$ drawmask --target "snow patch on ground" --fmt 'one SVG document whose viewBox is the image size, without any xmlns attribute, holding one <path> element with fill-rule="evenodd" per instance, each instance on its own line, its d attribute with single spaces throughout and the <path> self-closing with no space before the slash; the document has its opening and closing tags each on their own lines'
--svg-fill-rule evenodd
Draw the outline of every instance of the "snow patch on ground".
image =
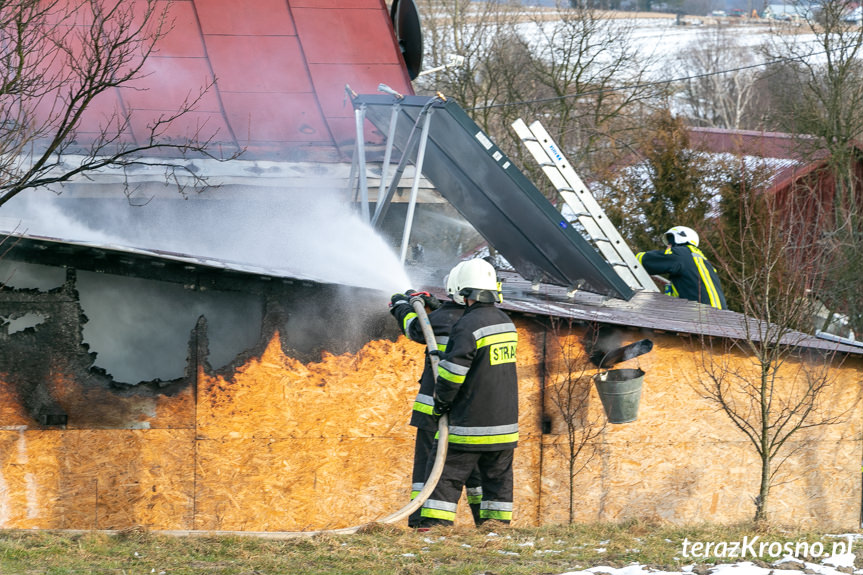
<svg viewBox="0 0 863 575">
<path fill-rule="evenodd" d="M 805 561 L 789 556 L 776 561 L 772 565 L 777 566 L 791 562 L 799 564 L 805 570 L 787 569 L 777 569 L 759 566 L 750 561 L 743 561 L 735 563 L 719 564 L 709 569 L 709 575 L 768 575 L 780 573 L 784 575 L 805 575 L 814 573 L 820 575 L 846 575 L 840 568 L 854 568 L 855 556 L 852 552 L 825 557 L 820 564 Z M 639 564 L 632 564 L 619 568 L 608 566 L 597 566 L 581 570 L 565 572 L 559 575 L 687 575 L 693 572 L 695 565 L 688 565 L 681 567 L 681 571 L 670 571 L 654 570 Z M 854 575 L 863 573 L 863 570 L 856 570 Z M 853 534 L 849 536 L 859 539 L 860 537 Z M 850 535 L 843 535 L 838 537 L 846 538 Z"/>
</svg>

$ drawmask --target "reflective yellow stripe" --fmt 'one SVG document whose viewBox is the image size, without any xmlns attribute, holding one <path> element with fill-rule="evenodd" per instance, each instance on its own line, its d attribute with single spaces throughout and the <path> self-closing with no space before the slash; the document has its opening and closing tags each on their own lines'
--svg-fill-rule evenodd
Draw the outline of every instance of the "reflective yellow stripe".
<svg viewBox="0 0 863 575">
<path fill-rule="evenodd" d="M 438 366 L 438 373 L 439 377 L 445 380 L 450 381 L 457 384 L 461 384 L 465 381 L 466 375 L 461 375 L 453 373 L 449 371 L 444 367 L 443 368 L 441 363 Z"/>
<path fill-rule="evenodd" d="M 716 308 L 722 308 L 718 293 L 715 286 L 712 281 L 711 276 L 701 253 L 697 253 L 693 252 L 693 259 L 696 265 L 703 284 L 708 294 L 710 301 L 710 305 Z"/>
<path fill-rule="evenodd" d="M 410 321 L 417 318 L 417 314 L 415 312 L 411 312 L 407 314 L 403 320 L 403 324 L 402 328 L 403 332 L 407 333 L 408 329 L 408 325 Z"/>
<path fill-rule="evenodd" d="M 476 345 L 477 349 L 497 343 L 512 342 L 517 342 L 518 338 L 517 333 L 513 332 L 507 332 L 483 337 L 477 340 Z"/>
<path fill-rule="evenodd" d="M 415 401 L 413 406 L 413 410 L 419 412 L 431 415 L 433 412 L 433 406 L 416 401 Z"/>
<path fill-rule="evenodd" d="M 467 445 L 490 445 L 508 443 L 518 441 L 519 436 L 518 431 L 511 434 L 483 436 L 470 436 L 450 434 L 449 437 L 449 443 L 453 443 Z"/>
<path fill-rule="evenodd" d="M 480 518 L 487 519 L 495 519 L 502 520 L 511 521 L 512 517 L 512 511 L 508 511 L 485 509 L 480 509 Z"/>
<path fill-rule="evenodd" d="M 451 521 L 455 521 L 456 513 L 442 510 L 426 508 L 425 507 L 421 509 L 421 516 L 424 517 L 440 519 Z"/>
<path fill-rule="evenodd" d="M 482 495 L 467 495 L 467 500 L 469 504 L 478 504 L 482 502 Z"/>
</svg>

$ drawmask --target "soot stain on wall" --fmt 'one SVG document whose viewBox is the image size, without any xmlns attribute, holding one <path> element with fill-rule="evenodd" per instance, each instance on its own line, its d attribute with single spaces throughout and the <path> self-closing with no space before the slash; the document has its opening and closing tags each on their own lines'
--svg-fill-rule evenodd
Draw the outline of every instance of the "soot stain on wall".
<svg viewBox="0 0 863 575">
<path fill-rule="evenodd" d="M 212 326 L 226 319 L 218 316 L 219 310 L 230 309 L 230 305 L 211 307 L 193 319 L 189 331 L 178 332 L 177 323 L 163 322 L 159 329 L 159 313 L 152 314 L 156 325 L 149 328 L 147 338 L 184 339 L 170 352 L 184 354 L 183 365 L 176 377 L 120 381 L 100 363 L 100 349 L 92 348 L 84 334 L 90 320 L 81 301 L 93 301 L 91 291 L 110 293 L 104 286 L 121 285 L 127 279 L 108 274 L 80 272 L 68 267 L 63 285 L 47 290 L 0 286 L 0 317 L 7 318 L 0 330 L 0 371 L 33 421 L 32 427 L 113 428 L 132 429 L 149 427 L 154 420 L 158 398 L 185 393 L 194 388 L 199 366 L 205 373 L 222 375 L 229 383 L 236 370 L 261 354 L 276 333 L 285 354 L 304 363 L 319 361 L 324 351 L 333 354 L 356 353 L 372 339 L 395 339 L 400 335 L 387 309 L 388 298 L 375 291 L 301 281 L 283 281 L 270 278 L 238 277 L 229 291 L 205 293 L 205 297 L 217 296 L 227 302 L 239 300 L 241 313 L 229 314 L 228 334 L 223 327 L 219 337 L 222 348 L 218 364 L 211 366 Z M 112 311 L 110 321 L 100 320 L 101 341 L 119 338 L 118 334 L 136 328 L 123 307 Z M 36 313 L 42 320 L 22 329 L 10 329 L 11 320 Z M 244 309 L 244 334 L 230 343 L 230 326 L 240 329 L 237 322 Z M 192 308 L 187 292 L 179 297 L 179 304 Z M 135 353 L 135 345 L 129 345 L 118 353 Z M 84 283 L 79 280 L 84 273 L 89 277 Z M 159 361 L 158 353 L 148 361 Z M 152 284 L 168 283 L 149 280 Z M 89 291 L 82 298 L 81 290 Z"/>
</svg>

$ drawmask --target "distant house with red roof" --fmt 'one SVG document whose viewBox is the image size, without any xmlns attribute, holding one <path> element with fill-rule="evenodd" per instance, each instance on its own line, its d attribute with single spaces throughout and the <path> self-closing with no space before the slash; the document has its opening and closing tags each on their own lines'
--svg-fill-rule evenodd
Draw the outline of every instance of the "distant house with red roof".
<svg viewBox="0 0 863 575">
<path fill-rule="evenodd" d="M 833 212 L 822 208 L 833 204 L 835 188 L 834 178 L 828 167 L 828 150 L 807 144 L 798 136 L 783 133 L 705 128 L 689 128 L 690 147 L 710 153 L 718 153 L 752 157 L 762 161 L 770 170 L 770 192 L 786 198 L 784 204 L 790 204 L 792 197 L 799 208 L 802 201 L 816 201 L 807 208 L 809 215 L 805 220 L 810 223 L 817 223 L 816 214 L 826 215 Z M 855 147 L 856 157 L 854 168 L 857 185 L 863 190 L 863 144 L 857 143 Z"/>
<path fill-rule="evenodd" d="M 775 206 L 784 211 L 788 223 L 793 231 L 792 236 L 804 250 L 819 241 L 825 230 L 834 229 L 837 207 L 836 188 L 835 177 L 829 165 L 830 159 L 828 150 L 815 146 L 798 136 L 783 133 L 703 128 L 693 128 L 689 130 L 691 148 L 714 154 L 730 154 L 735 156 L 752 158 L 768 171 L 768 192 L 776 197 Z M 854 194 L 847 194 L 859 203 L 857 210 L 863 208 L 863 143 L 854 143 L 853 155 L 853 176 Z M 821 328 L 845 336 L 853 336 L 841 319 L 834 316 L 832 325 L 826 325 Z M 825 321 L 833 315 L 825 308 L 822 312 Z"/>
</svg>

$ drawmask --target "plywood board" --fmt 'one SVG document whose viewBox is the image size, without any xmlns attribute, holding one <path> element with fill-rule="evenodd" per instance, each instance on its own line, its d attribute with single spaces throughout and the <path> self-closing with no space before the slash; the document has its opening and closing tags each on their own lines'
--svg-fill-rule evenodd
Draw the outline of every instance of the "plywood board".
<svg viewBox="0 0 863 575">
<path fill-rule="evenodd" d="M 116 394 L 55 373 L 51 393 L 76 413 L 89 413 L 64 429 L 33 429 L 15 394 L 0 381 L 0 527 L 29 528 L 118 529 L 139 525 L 154 529 L 288 531 L 345 527 L 372 521 L 401 508 L 409 499 L 414 431 L 407 423 L 422 367 L 423 347 L 406 339 L 371 341 L 356 353 L 323 356 L 305 364 L 284 354 L 276 333 L 260 356 L 249 360 L 228 377 L 198 370 L 197 384 L 152 397 Z M 580 457 L 595 451 L 593 459 L 579 461 L 573 487 L 573 519 L 578 522 L 636 518 L 679 523 L 710 521 L 733 523 L 753 517 L 759 463 L 747 439 L 697 391 L 702 367 L 690 340 L 667 334 L 651 334 L 655 350 L 620 367 L 640 367 L 646 372 L 637 421 L 601 428 L 605 416 L 596 390 L 589 385 L 586 405 L 576 420 L 583 427 L 594 421 L 600 428 Z M 580 326 L 553 334 L 531 319 L 515 318 L 519 333 L 520 443 L 515 455 L 514 525 L 525 526 L 568 522 L 570 502 L 566 426 L 549 395 L 563 377 L 556 337 L 568 342 L 577 354 L 584 332 Z M 785 465 L 770 506 L 779 522 L 847 528 L 857 526 L 861 496 L 860 469 L 863 422 L 860 401 L 861 361 L 851 360 L 833 368 L 837 386 L 822 405 L 826 412 L 844 415 L 836 425 L 815 428 L 794 438 L 798 449 Z M 472 521 L 463 498 L 456 524 L 469 525 Z M 646 337 L 641 331 L 627 331 L 621 345 Z M 141 429 L 97 429 L 108 424 Z M 745 358 L 726 354 L 734 366 Z M 583 368 L 588 379 L 596 367 Z"/>
<path fill-rule="evenodd" d="M 372 341 L 357 354 L 325 355 L 320 362 L 304 364 L 285 355 L 281 349 L 278 337 L 274 337 L 260 359 L 251 360 L 230 378 L 202 376 L 197 405 L 197 425 L 200 436 L 210 439 L 233 438 L 290 438 L 395 437 L 407 439 L 413 436 L 413 429 L 407 425 L 422 370 L 423 348 L 403 337 L 398 342 Z"/>
<path fill-rule="evenodd" d="M 0 432 L 0 497 L 1 504 L 0 528 L 121 529 L 136 526 L 164 529 L 190 529 L 193 510 L 194 434 L 189 430 L 29 430 Z"/>
</svg>

